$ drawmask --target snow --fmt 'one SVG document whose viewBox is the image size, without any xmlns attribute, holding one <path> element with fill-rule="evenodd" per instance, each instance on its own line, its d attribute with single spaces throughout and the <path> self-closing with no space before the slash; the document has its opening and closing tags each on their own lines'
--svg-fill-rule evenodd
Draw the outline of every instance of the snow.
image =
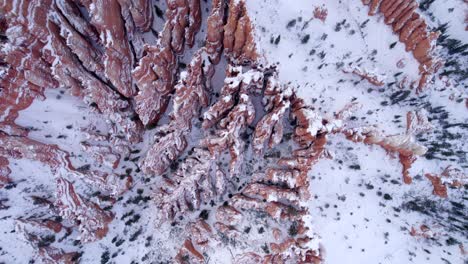
<svg viewBox="0 0 468 264">
<path fill-rule="evenodd" d="M 466 106 L 451 99 L 454 93 L 466 99 L 466 82 L 447 88 L 439 78 L 422 95 L 417 95 L 407 87 L 401 90 L 391 83 L 401 81 L 405 75 L 411 80 L 418 80 L 418 64 L 379 15 L 369 17 L 365 6 L 360 1 L 342 0 L 251 0 L 246 2 L 256 33 L 257 45 L 266 64 L 277 65 L 280 85 L 288 85 L 287 94 L 293 90 L 315 109 L 307 114 L 314 121 L 309 128 L 312 135 L 323 129 L 329 131 L 344 126 L 356 127 L 375 126 L 386 135 L 395 135 L 398 144 L 407 144 L 422 154 L 418 144 L 423 144 L 436 159 L 427 156 L 419 158 L 410 169 L 410 174 L 415 176 L 412 185 L 402 184 L 401 167 L 397 159 L 379 147 L 350 142 L 340 135 L 330 135 L 326 149 L 334 153 L 333 159 L 321 159 L 310 172 L 312 199 L 306 204 L 310 211 L 305 223 L 311 227 L 310 236 L 314 238 L 309 244 L 312 249 L 324 248 L 325 263 L 422 263 L 464 263 L 466 257 L 461 254 L 458 244 L 447 244 L 447 240 L 452 237 L 467 247 L 468 240 L 462 231 L 456 229 L 456 221 L 447 218 L 456 215 L 451 206 L 456 202 L 466 206 L 466 189 L 448 189 L 449 199 L 445 200 L 433 196 L 431 183 L 424 178 L 425 173 L 440 174 L 447 165 L 456 165 L 466 173 L 467 163 L 466 154 L 468 135 L 466 128 L 451 125 L 468 123 Z M 116 214 L 115 220 L 110 223 L 108 235 L 99 241 L 76 246 L 71 242 L 79 238 L 79 232 L 73 231 L 68 242 L 59 244 L 65 251 L 80 250 L 83 254 L 80 263 L 98 263 L 108 254 L 113 263 L 150 263 L 155 260 L 170 262 L 186 234 L 181 225 L 159 224 L 154 203 L 150 199 L 161 177 L 144 175 L 137 170 L 138 159 L 144 155 L 156 131 L 147 129 L 142 143 L 132 146 L 133 154 L 115 170 L 116 175 L 130 173 L 134 179 L 134 186 L 117 201 L 110 210 Z M 62 89 L 47 89 L 45 101 L 37 100 L 15 120 L 19 125 L 31 128 L 30 138 L 49 144 L 56 144 L 70 153 L 73 166 L 78 167 L 88 164 L 110 173 L 110 169 L 97 164 L 81 147 L 81 142 L 89 139 L 83 128 L 92 126 L 104 133 L 110 128 L 100 114 L 91 112 L 81 99 L 71 96 Z M 0 189 L 0 200 L 8 199 L 9 210 L 0 210 L 0 263 L 25 263 L 34 257 L 31 247 L 16 234 L 14 224 L 16 218 L 46 214 L 29 200 L 31 195 L 45 196 L 52 199 L 55 191 L 54 176 L 50 169 L 35 161 L 9 159 L 15 186 L 8 189 Z M 263 227 L 273 228 L 279 224 L 252 214 L 240 226 L 252 228 L 252 234 L 242 234 L 238 245 L 220 244 L 209 251 L 210 263 L 231 263 L 232 256 L 249 249 L 260 253 L 264 241 L 272 241 L 270 232 L 261 234 L 253 231 Z M 449 21 L 449 34 L 453 37 L 467 42 L 464 20 L 466 8 L 458 8 L 463 4 L 461 0 L 436 0 L 428 9 L 435 17 L 430 20 L 433 27 Z M 434 130 L 415 137 L 406 134 L 406 112 L 426 108 Z M 237 77 L 224 80 L 224 68 L 227 63 L 223 60 L 216 70 L 212 88 L 218 92 L 223 82 L 246 83 L 260 79 L 259 71 L 247 71 Z M 377 87 L 354 75 L 342 72 L 350 63 L 386 78 L 383 88 Z M 96 188 L 74 178 L 76 192 L 105 207 L 108 203 L 95 196 Z M 410 236 L 409 230 L 422 224 L 430 226 L 435 239 L 431 240 Z M 361 103 L 362 107 L 342 114 L 351 117 L 350 123 L 333 119 L 334 114 L 352 101 Z M 273 162 L 263 156 L 257 157 L 248 149 L 244 159 L 254 162 L 253 169 Z M 181 61 L 186 63 L 202 43 L 205 26 L 197 36 L 195 47 L 184 54 Z M 197 145 L 203 134 L 194 124 L 187 150 Z M 324 22 L 313 18 L 313 10 L 318 6 L 328 9 L 328 16 Z M 277 148 L 285 156 L 291 153 L 292 141 L 285 141 Z M 414 204 L 423 205 L 430 204 L 439 214 L 414 210 Z M 407 100 L 393 103 L 392 96 L 410 90 Z M 162 29 L 163 20 L 155 16 L 153 29 Z M 228 159 L 224 153 L 218 157 L 220 163 L 227 163 Z M 460 155 L 444 156 L 440 153 L 461 151 Z M 332 120 L 324 127 L 320 120 L 322 116 Z M 398 68 L 397 63 L 403 59 L 407 65 L 402 69 Z M 281 199 L 272 194 L 267 197 L 270 202 Z M 209 222 L 214 223 L 214 210 L 210 210 Z M 155 39 L 148 33 L 144 39 L 150 43 Z M 200 212 L 185 217 L 194 220 Z M 181 70 L 179 78 L 185 78 L 186 72 Z M 158 1 L 160 8 L 164 10 L 166 4 Z M 270 43 L 280 36 L 279 44 Z M 225 96 L 220 100 L 232 100 L 231 96 Z M 439 107 L 448 113 L 434 111 Z M 443 145 L 436 151 L 436 142 Z M 204 18 L 206 4 L 202 1 Z M 211 206 L 201 205 L 209 211 Z M 160 123 L 167 122 L 167 115 Z M 295 25 L 287 27 L 295 19 Z M 260 103 L 254 102 L 257 110 Z"/>
<path fill-rule="evenodd" d="M 413 136 L 404 134 L 406 111 L 419 110 L 418 106 L 407 104 L 383 104 L 399 88 L 387 85 L 406 76 L 411 80 L 418 80 L 417 63 L 410 53 L 404 51 L 404 47 L 379 15 L 367 17 L 367 8 L 358 1 L 312 1 L 298 0 L 293 2 L 277 0 L 267 1 L 247 1 L 260 49 L 266 61 L 271 64 L 278 64 L 280 82 L 290 84 L 305 101 L 315 106 L 316 112 L 308 111 L 309 119 L 318 121 L 312 123 L 309 129 L 311 134 L 316 134 L 323 126 L 318 120 L 320 115 L 326 116 L 343 108 L 352 99 L 364 106 L 353 114 L 355 118 L 351 125 L 375 125 L 387 135 L 397 134 L 388 139 L 398 145 L 404 145 L 423 155 L 428 148 L 420 145 Z M 439 171 L 444 164 L 462 162 L 466 172 L 467 161 L 418 159 L 410 170 L 410 174 L 418 176 L 412 185 L 403 185 L 401 178 L 401 164 L 379 147 L 352 143 L 339 136 L 332 136 L 326 148 L 335 154 L 332 160 L 320 160 L 310 173 L 312 179 L 311 188 L 314 198 L 309 204 L 312 228 L 321 236 L 321 242 L 325 251 L 325 263 L 387 263 L 439 263 L 446 260 L 452 263 L 462 263 L 465 259 L 457 245 L 448 245 L 443 241 L 450 235 L 466 245 L 467 239 L 457 232 L 438 236 L 439 245 L 435 242 L 409 236 L 410 227 L 426 223 L 436 226 L 442 224 L 433 217 L 401 208 L 404 203 L 417 198 L 434 200 L 437 205 L 447 203 L 431 196 L 432 188 L 423 176 L 425 172 Z M 421 99 L 434 107 L 443 106 L 449 113 L 451 122 L 467 123 L 467 109 L 462 104 L 457 104 L 447 98 L 451 92 L 439 88 L 437 80 Z M 454 7 L 455 16 L 450 18 L 450 34 L 459 39 L 468 40 L 464 28 L 461 1 L 435 1 L 431 8 L 438 20 L 446 21 L 448 17 L 447 8 Z M 345 73 L 340 69 L 355 65 L 377 75 L 381 81 L 386 75 L 384 88 L 380 89 L 354 76 Z M 313 18 L 313 9 L 318 6 L 323 6 L 329 11 L 325 22 Z M 453 190 L 451 200 L 463 203 L 460 196 L 464 192 Z M 425 133 L 424 138 L 431 138 L 444 129 L 436 126 L 433 132 Z M 460 137 L 468 139 L 467 132 L 456 129 L 451 133 L 461 133 Z M 402 70 L 396 66 L 401 59 L 407 64 Z M 343 126 L 340 122 L 327 128 Z M 384 199 L 384 194 L 388 194 L 391 200 Z M 274 43 L 279 36 L 279 44 Z M 395 42 L 394 48 L 388 48 Z"/>
</svg>

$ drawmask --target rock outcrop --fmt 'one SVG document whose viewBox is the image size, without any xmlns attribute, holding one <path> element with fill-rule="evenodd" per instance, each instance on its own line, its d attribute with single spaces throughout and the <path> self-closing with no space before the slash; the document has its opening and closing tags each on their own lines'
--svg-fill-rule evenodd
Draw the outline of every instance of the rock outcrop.
<svg viewBox="0 0 468 264">
<path fill-rule="evenodd" d="M 256 50 L 253 27 L 247 12 L 246 7 L 245 0 L 230 0 L 229 5 L 229 14 L 226 25 L 224 27 L 225 34 L 223 43 L 225 51 L 229 58 L 231 60 L 239 64 L 248 64 L 255 63 L 259 57 Z"/>
<path fill-rule="evenodd" d="M 362 3 L 369 6 L 369 15 L 372 16 L 379 12 L 384 16 L 386 24 L 392 26 L 393 32 L 399 35 L 399 41 L 405 44 L 406 50 L 411 52 L 419 64 L 420 79 L 417 88 L 419 92 L 423 90 L 425 86 L 430 80 L 435 72 L 441 67 L 443 63 L 435 54 L 436 48 L 436 41 L 440 33 L 430 31 L 424 19 L 416 10 L 419 4 L 414 0 L 362 0 Z"/>
<path fill-rule="evenodd" d="M 75 191 L 73 184 L 61 177 L 56 179 L 57 189 L 55 205 L 58 209 L 61 217 L 76 224 L 81 234 L 80 240 L 84 242 L 92 242 L 103 238 L 108 233 L 108 224 L 113 220 L 113 214 L 103 210 L 96 204 L 85 200 L 79 195 Z"/>
<path fill-rule="evenodd" d="M 454 188 L 459 188 L 468 184 L 468 176 L 464 173 L 462 169 L 451 166 L 449 166 L 444 169 L 444 171 L 439 175 L 429 173 L 425 174 L 426 178 L 430 181 L 433 186 L 433 194 L 438 196 L 442 198 L 447 198 L 448 196 L 447 185 Z"/>
<path fill-rule="evenodd" d="M 406 184 L 410 184 L 413 180 L 409 174 L 409 170 L 412 164 L 416 159 L 417 156 L 421 156 L 425 154 L 427 150 L 427 148 L 415 141 L 414 135 L 430 130 L 431 128 L 430 124 L 425 115 L 424 112 L 407 112 L 407 128 L 406 133 L 402 134 L 386 136 L 388 135 L 382 135 L 379 131 L 372 127 L 351 128 L 343 130 L 344 135 L 350 140 L 354 142 L 362 142 L 366 144 L 373 144 L 378 145 L 390 153 L 397 153 L 403 168 L 402 169 L 403 179 Z"/>
<path fill-rule="evenodd" d="M 158 43 L 154 46 L 144 45 L 144 56 L 139 60 L 138 65 L 133 71 L 133 78 L 135 79 L 139 92 L 135 97 L 136 109 L 135 109 L 144 125 L 151 125 L 156 123 L 165 111 L 170 99 L 169 95 L 174 91 L 175 73 L 177 65 L 177 60 L 176 56 L 184 52 L 185 45 L 192 47 L 194 43 L 194 36 L 199 31 L 201 24 L 200 0 L 181 1 L 175 0 L 167 0 L 168 8 L 165 15 L 166 22 L 162 31 L 159 35 Z"/>
<path fill-rule="evenodd" d="M 225 192 L 229 184 L 225 174 L 215 163 L 211 158 L 209 151 L 204 149 L 196 148 L 192 152 L 179 166 L 175 173 L 170 177 L 164 178 L 154 198 L 155 202 L 161 213 L 161 222 L 168 220 L 172 220 L 185 212 L 199 210 L 202 204 L 208 203 L 212 200 L 218 200 L 217 197 L 221 198 Z"/>
<path fill-rule="evenodd" d="M 241 158 L 244 151 L 244 143 L 241 137 L 247 127 L 254 121 L 255 115 L 255 110 L 249 95 L 263 84 L 263 74 L 261 71 L 254 69 L 244 72 L 241 66 L 237 67 L 229 65 L 227 71 L 227 77 L 221 91 L 221 99 L 208 109 L 204 114 L 204 118 L 203 127 L 208 128 L 217 123 L 218 127 L 214 132 L 214 134 L 209 136 L 202 140 L 201 145 L 206 146 L 214 156 L 219 154 L 228 149 L 231 157 L 230 166 L 230 170 L 232 174 L 237 173 Z"/>
<path fill-rule="evenodd" d="M 209 102 L 209 95 L 207 94 L 211 86 L 211 79 L 214 73 L 214 66 L 219 62 L 222 50 L 222 45 L 223 31 L 218 29 L 224 24 L 224 1 L 213 1 L 211 13 L 208 18 L 208 26 L 205 46 L 197 51 L 194 55 L 187 71 L 180 74 L 180 79 L 175 86 L 175 94 L 173 98 L 173 109 L 170 115 L 171 120 L 169 124 L 159 127 L 152 146 L 141 163 L 142 170 L 147 173 L 162 174 L 167 168 L 181 153 L 186 147 L 186 136 L 190 133 L 192 126 L 192 120 L 198 115 L 202 108 L 208 106 Z"/>
</svg>

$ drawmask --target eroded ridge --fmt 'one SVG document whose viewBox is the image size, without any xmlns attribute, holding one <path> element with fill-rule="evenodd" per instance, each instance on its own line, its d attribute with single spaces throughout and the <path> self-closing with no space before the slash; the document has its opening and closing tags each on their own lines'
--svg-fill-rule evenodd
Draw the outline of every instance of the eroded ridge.
<svg viewBox="0 0 468 264">
<path fill-rule="evenodd" d="M 135 109 L 144 125 L 149 125 L 156 124 L 166 109 L 170 99 L 170 94 L 174 91 L 175 77 L 177 66 L 177 55 L 182 54 L 186 45 L 192 47 L 194 43 L 195 34 L 199 31 L 201 24 L 200 0 L 181 1 L 177 0 L 166 0 L 168 8 L 165 14 L 166 20 L 164 27 L 158 38 L 158 43 L 155 45 L 144 45 L 143 57 L 138 61 L 138 65 L 133 71 L 133 77 L 139 90 L 135 98 L 136 105 Z"/>
<path fill-rule="evenodd" d="M 362 0 L 363 4 L 369 6 L 369 15 L 372 16 L 380 12 L 384 16 L 386 24 L 392 26 L 393 32 L 399 36 L 399 41 L 405 45 L 406 51 L 410 51 L 419 64 L 420 81 L 416 85 L 418 91 L 421 92 L 433 76 L 443 64 L 442 60 L 436 56 L 436 41 L 441 32 L 431 32 L 424 18 L 417 12 L 418 2 L 414 0 Z"/>
<path fill-rule="evenodd" d="M 153 187 L 152 201 L 157 209 L 157 225 L 187 223 L 180 249 L 174 259 L 177 263 L 205 263 L 213 249 L 224 243 L 239 243 L 232 261 L 239 263 L 321 263 L 323 256 L 320 240 L 311 225 L 310 203 L 311 176 L 315 164 L 325 158 L 333 158 L 326 148 L 329 137 L 340 134 L 352 142 L 376 145 L 400 159 L 404 183 L 411 183 L 410 168 L 417 156 L 425 155 L 427 149 L 415 140 L 415 136 L 432 129 L 424 111 L 408 111 L 406 131 L 396 135 L 387 135 L 375 126 L 352 126 L 351 117 L 361 105 L 353 101 L 337 112 L 327 116 L 297 96 L 295 89 L 280 81 L 278 69 L 264 62 L 257 48 L 254 29 L 244 0 L 213 0 L 208 14 L 204 43 L 194 50 L 186 68 L 179 65 L 185 49 L 194 47 L 196 33 L 202 29 L 202 3 L 198 0 L 167 0 L 163 29 L 157 34 L 153 28 L 153 2 L 149 0 L 86 0 L 0 1 L 1 13 L 0 18 L 0 94 L 0 189 L 14 181 L 9 165 L 12 160 L 26 159 L 40 162 L 51 170 L 56 190 L 55 199 L 36 198 L 46 205 L 48 212 L 39 217 L 26 215 L 15 220 L 16 230 L 26 238 L 39 259 L 46 263 L 76 263 L 79 253 L 48 245 L 41 245 L 40 236 L 78 231 L 81 242 L 92 242 L 102 239 L 108 232 L 115 213 L 103 206 L 102 195 L 113 205 L 133 184 L 133 177 L 114 174 L 124 159 L 141 150 L 142 136 L 153 135 L 146 130 L 156 125 L 156 131 L 138 165 L 144 174 L 160 176 Z M 72 95 L 80 97 L 107 122 L 108 131 L 100 131 L 93 126 L 81 129 L 87 139 L 79 143 L 83 150 L 106 168 L 80 169 L 73 166 L 70 153 L 53 144 L 46 144 L 28 137 L 28 130 L 14 123 L 19 111 L 26 109 L 36 99 L 42 99 L 45 88 L 68 88 Z M 435 43 L 438 33 L 429 31 L 426 22 L 416 11 L 416 1 L 363 0 L 373 16 L 378 10 L 420 64 L 421 78 L 417 86 L 419 92 L 443 63 L 435 56 Z M 288 156 L 279 156 L 267 165 L 244 170 L 251 152 L 258 156 L 272 150 L 284 141 L 286 129 L 293 129 L 294 148 Z M 466 176 L 460 169 L 448 167 L 439 175 L 425 174 L 434 186 L 434 194 L 447 198 L 447 186 L 456 187 L 466 184 Z M 249 237 L 245 224 L 256 220 L 259 215 L 272 226 L 261 239 L 264 253 L 257 251 L 259 240 Z M 385 85 L 379 74 L 351 66 L 349 71 L 377 86 Z M 212 84 L 216 66 L 226 65 L 224 81 L 217 95 Z M 78 188 L 79 180 L 102 193 L 91 198 Z M 186 150 L 195 125 L 202 133 L 200 142 L 189 142 L 196 147 Z M 327 9 L 316 9 L 315 16 L 325 23 Z M 220 156 L 228 156 L 229 163 L 222 164 Z M 64 219 L 64 224 L 53 219 L 59 216 Z M 154 38 L 150 45 L 147 38 L 151 33 Z"/>
<path fill-rule="evenodd" d="M 192 128 L 192 120 L 199 115 L 202 108 L 208 106 L 210 97 L 209 92 L 211 88 L 211 79 L 214 73 L 214 66 L 219 62 L 222 51 L 222 45 L 223 31 L 218 29 L 224 24 L 224 8 L 223 1 L 213 1 L 211 12 L 207 20 L 207 29 L 206 42 L 205 46 L 196 51 L 188 67 L 188 70 L 181 73 L 180 78 L 174 88 L 175 92 L 173 99 L 173 107 L 168 124 L 159 127 L 152 146 L 141 163 L 142 170 L 147 173 L 162 174 L 174 160 L 178 158 L 187 145 L 186 137 L 190 132 Z"/>
</svg>

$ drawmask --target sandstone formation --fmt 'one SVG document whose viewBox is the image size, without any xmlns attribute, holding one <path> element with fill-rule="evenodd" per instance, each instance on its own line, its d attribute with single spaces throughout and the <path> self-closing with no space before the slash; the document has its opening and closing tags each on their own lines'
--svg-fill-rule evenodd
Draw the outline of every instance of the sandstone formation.
<svg viewBox="0 0 468 264">
<path fill-rule="evenodd" d="M 369 6 L 369 15 L 372 16 L 379 12 L 384 16 L 386 24 L 391 26 L 394 33 L 399 35 L 399 41 L 405 44 L 406 50 L 411 52 L 419 64 L 420 79 L 417 88 L 419 92 L 423 90 L 425 86 L 430 80 L 435 72 L 441 67 L 443 63 L 435 54 L 436 45 L 436 41 L 440 33 L 430 31 L 424 19 L 416 10 L 419 4 L 414 0 L 400 0 L 396 1 L 390 0 L 362 0 L 362 3 Z"/>
<path fill-rule="evenodd" d="M 218 28 L 223 25 L 224 13 L 223 0 L 219 1 L 214 1 L 210 15 L 208 18 L 208 29 L 205 46 L 197 51 L 194 55 L 187 71 L 181 73 L 180 79 L 175 86 L 175 95 L 173 98 L 173 109 L 170 115 L 171 120 L 168 124 L 160 127 L 154 139 L 154 143 L 146 155 L 141 164 L 142 169 L 147 173 L 152 173 L 159 174 L 163 173 L 172 162 L 179 156 L 186 146 L 186 136 L 190 133 L 192 125 L 192 121 L 199 113 L 202 108 L 208 106 L 209 102 L 208 92 L 211 85 L 211 79 L 214 73 L 214 67 L 219 61 L 222 50 L 222 45 L 223 31 Z M 162 67 L 163 70 L 168 67 Z"/>
<path fill-rule="evenodd" d="M 244 247 L 233 258 L 234 263 L 321 263 L 323 256 L 319 238 L 311 226 L 311 216 L 307 206 L 311 199 L 311 172 L 316 163 L 331 156 L 327 149 L 327 142 L 330 136 L 340 133 L 353 142 L 379 146 L 391 154 L 398 155 L 405 184 L 411 182 L 409 170 L 416 157 L 426 154 L 427 148 L 416 141 L 414 136 L 431 130 L 431 125 L 424 111 L 408 111 L 406 132 L 396 135 L 386 135 L 374 126 L 351 126 L 352 115 L 362 106 L 353 100 L 336 113 L 329 114 L 298 97 L 292 84 L 280 83 L 279 68 L 264 63 L 257 48 L 254 28 L 244 0 L 212 0 L 204 26 L 201 0 L 167 0 L 161 33 L 154 30 L 154 0 L 31 0 L 0 1 L 0 189 L 15 181 L 9 166 L 12 161 L 23 159 L 40 162 L 53 173 L 55 199 L 33 196 L 34 204 L 40 204 L 48 211 L 40 217 L 25 216 L 15 219 L 16 231 L 25 237 L 40 261 L 47 263 L 76 263 L 79 258 L 78 252 L 68 252 L 54 245 L 40 245 L 40 235 L 78 231 L 80 242 L 94 242 L 105 237 L 115 216 L 111 206 L 107 208 L 98 200 L 104 196 L 112 204 L 122 198 L 124 193 L 132 189 L 133 179 L 140 181 L 144 176 L 155 180 L 151 196 L 160 225 L 187 222 L 174 263 L 206 263 L 209 252 L 221 243 L 247 237 L 240 227 L 256 213 L 273 225 L 263 238 L 268 251 L 256 252 Z M 31 137 L 28 129 L 15 123 L 20 111 L 26 109 L 37 99 L 43 100 L 46 89 L 66 89 L 74 96 L 78 97 L 106 123 L 105 131 L 92 126 L 79 129 L 86 138 L 78 143 L 87 157 L 93 158 L 99 166 L 76 168 L 72 152 L 43 140 Z M 416 12 L 417 2 L 413 0 L 362 0 L 369 8 L 369 15 L 380 13 L 419 63 L 421 78 L 418 87 L 419 92 L 443 63 L 435 55 L 435 42 L 439 33 L 430 32 L 424 19 Z M 434 194 L 447 198 L 447 186 L 456 187 L 466 184 L 466 176 L 460 170 L 449 167 L 440 175 L 426 174 L 434 187 Z M 265 166 L 244 168 L 251 151 L 259 159 L 284 141 L 287 129 L 292 130 L 293 147 L 287 155 L 280 154 Z M 353 65 L 345 71 L 354 74 L 376 86 L 385 85 L 382 76 Z M 311 15 L 325 23 L 328 11 L 318 7 Z M 225 67 L 219 87 L 214 87 L 215 69 Z M 98 193 L 92 197 L 80 188 L 80 182 Z M 132 178 L 132 165 L 144 174 Z M 204 33 L 204 41 L 194 40 L 199 30 Z M 210 208 L 211 216 L 204 214 L 205 208 Z M 141 141 L 150 144 L 142 148 Z M 54 221 L 59 215 L 63 222 Z M 127 174 L 117 174 L 125 169 Z"/>
</svg>

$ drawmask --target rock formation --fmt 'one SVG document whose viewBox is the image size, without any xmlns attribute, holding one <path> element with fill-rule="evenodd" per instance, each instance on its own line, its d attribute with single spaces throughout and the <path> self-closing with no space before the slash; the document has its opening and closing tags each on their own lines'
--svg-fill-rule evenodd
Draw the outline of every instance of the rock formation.
<svg viewBox="0 0 468 264">
<path fill-rule="evenodd" d="M 4 185 L 10 182 L 10 180 L 9 176 L 11 172 L 10 168 L 8 167 L 9 163 L 8 159 L 6 157 L 0 156 L 0 189 L 3 188 Z"/>
<path fill-rule="evenodd" d="M 108 174 L 101 171 L 92 171 L 85 173 L 78 171 L 72 164 L 70 160 L 70 155 L 65 151 L 61 149 L 56 145 L 49 145 L 24 137 L 17 137 L 9 135 L 0 131 L 0 155 L 11 158 L 20 159 L 26 159 L 38 161 L 50 167 L 51 170 L 56 177 L 70 177 L 82 180 L 87 183 L 109 193 L 109 194 L 117 196 L 128 190 L 132 181 L 131 177 L 129 176 L 121 180 L 120 178 L 113 174 Z"/>
<path fill-rule="evenodd" d="M 332 157 L 326 148 L 327 139 L 333 134 L 342 134 L 351 141 L 380 146 L 388 152 L 399 156 L 405 183 L 410 183 L 409 169 L 417 156 L 425 155 L 426 148 L 416 141 L 415 135 L 429 131 L 431 126 L 423 111 L 408 112 L 406 133 L 386 136 L 374 126 L 351 127 L 349 120 L 360 105 L 354 101 L 330 116 L 325 116 L 316 108 L 297 96 L 291 84 L 280 83 L 278 68 L 264 65 L 256 45 L 254 28 L 244 0 L 213 0 L 207 17 L 204 43 L 195 42 L 195 37 L 202 28 L 201 0 L 167 0 L 162 31 L 155 34 L 152 0 L 31 0 L 0 1 L 0 188 L 14 181 L 9 167 L 11 160 L 26 159 L 41 162 L 52 171 L 56 186 L 55 201 L 39 198 L 51 213 L 63 217 L 64 223 L 45 218 L 18 218 L 16 227 L 34 249 L 39 260 L 45 263 L 74 263 L 80 255 L 74 251 L 69 253 L 54 245 L 40 246 L 39 232 L 62 232 L 78 228 L 81 242 L 92 242 L 103 238 L 108 232 L 114 213 L 85 195 L 74 181 L 78 179 L 116 200 L 132 187 L 132 176 L 117 176 L 116 170 L 129 168 L 122 165 L 122 160 L 144 149 L 138 165 L 143 174 L 160 176 L 154 186 L 153 201 L 158 210 L 160 224 L 187 221 L 180 249 L 174 259 L 179 263 L 205 263 L 207 253 L 213 245 L 245 237 L 240 226 L 254 214 L 260 214 L 273 224 L 265 238 L 266 254 L 246 249 L 232 258 L 235 263 L 320 263 L 323 257 L 318 237 L 313 230 L 307 205 L 311 198 L 309 173 L 320 159 Z M 71 162 L 71 154 L 58 146 L 28 137 L 28 130 L 15 123 L 20 111 L 30 106 L 35 99 L 43 99 L 45 89 L 65 88 L 74 96 L 79 97 L 106 122 L 106 132 L 93 127 L 81 128 L 86 137 L 80 144 L 85 153 L 107 168 L 78 169 Z M 438 33 L 429 31 L 426 22 L 416 11 L 417 2 L 413 0 L 362 0 L 369 8 L 369 15 L 380 13 L 419 63 L 421 78 L 418 87 L 419 92 L 443 63 L 435 56 L 435 43 Z M 294 147 L 289 156 L 281 156 L 266 166 L 250 171 L 243 170 L 246 152 L 251 150 L 258 156 L 282 143 L 288 120 L 293 130 Z M 447 185 L 454 187 L 466 184 L 466 176 L 459 170 L 449 167 L 441 175 L 427 174 L 436 195 L 447 197 Z M 377 86 L 385 85 L 382 76 L 352 65 L 344 71 L 354 74 Z M 226 65 L 224 82 L 221 87 L 212 87 L 215 66 Z M 201 123 L 202 134 L 198 142 L 189 142 L 193 127 Z M 326 8 L 316 8 L 312 15 L 324 23 L 328 14 Z M 208 216 L 192 219 L 205 206 L 211 206 L 212 220 Z M 229 153 L 229 172 L 216 158 Z M 139 146 L 143 138 L 151 137 L 148 148 Z M 182 56 L 189 56 L 190 63 L 184 67 Z M 255 109 L 254 100 L 261 101 L 261 107 Z M 196 146 L 186 152 L 188 144 Z M 148 132 L 154 126 L 156 131 Z"/>
<path fill-rule="evenodd" d="M 280 143 L 283 136 L 283 119 L 286 112 L 290 106 L 290 98 L 292 95 L 292 90 L 288 87 L 282 87 L 278 81 L 277 72 L 274 72 L 272 76 L 267 79 L 263 95 L 265 104 L 264 105 L 266 113 L 257 124 L 254 132 L 252 145 L 255 151 L 258 153 L 262 152 L 265 143 L 267 143 L 268 150 L 272 148 L 276 145 Z"/>
<path fill-rule="evenodd" d="M 426 178 L 430 180 L 430 181 L 433 186 L 433 194 L 438 196 L 442 198 L 447 198 L 448 196 L 447 189 L 447 185 L 454 188 L 459 188 L 467 184 L 468 184 L 468 178 L 466 174 L 462 169 L 451 166 L 449 166 L 444 169 L 444 171 L 439 175 L 429 173 L 425 174 Z"/>
<path fill-rule="evenodd" d="M 399 35 L 399 41 L 406 45 L 406 51 L 411 51 L 414 57 L 419 63 L 420 80 L 416 87 L 419 92 L 423 90 L 425 86 L 430 80 L 435 72 L 442 66 L 442 61 L 435 55 L 436 45 L 436 41 L 440 33 L 438 32 L 430 32 L 424 19 L 416 10 L 419 4 L 414 0 L 400 0 L 396 1 L 388 0 L 362 0 L 362 3 L 369 6 L 369 15 L 372 16 L 379 12 L 384 16 L 386 24 L 392 26 L 393 32 Z"/>
<path fill-rule="evenodd" d="M 229 65 L 227 75 L 224 86 L 222 87 L 220 100 L 217 102 L 204 113 L 204 118 L 203 127 L 208 128 L 217 123 L 219 127 L 213 134 L 202 140 L 201 144 L 207 147 L 213 155 L 217 155 L 228 149 L 231 157 L 230 166 L 231 173 L 235 174 L 238 168 L 244 148 L 244 143 L 241 138 L 246 129 L 253 121 L 255 117 L 255 110 L 250 98 L 249 94 L 257 89 L 263 84 L 263 75 L 261 71 L 254 69 L 244 72 L 241 66 L 237 67 Z"/>
<path fill-rule="evenodd" d="M 409 174 L 409 170 L 412 164 L 416 160 L 416 156 L 421 156 L 425 154 L 428 149 L 415 141 L 414 135 L 418 134 L 425 131 L 430 130 L 431 127 L 424 112 L 407 112 L 407 130 L 405 134 L 393 135 L 387 136 L 382 134 L 373 127 L 366 127 L 345 129 L 343 132 L 348 139 L 354 142 L 362 142 L 366 144 L 373 144 L 378 145 L 390 153 L 397 153 L 403 168 L 402 169 L 403 179 L 406 184 L 410 184 L 413 180 Z"/>
<path fill-rule="evenodd" d="M 379 87 L 384 86 L 384 76 L 382 76 L 377 74 L 361 68 L 355 65 L 350 65 L 349 68 L 342 71 L 346 73 L 351 73 L 356 75 L 374 85 Z"/>
<path fill-rule="evenodd" d="M 221 198 L 228 186 L 228 181 L 223 171 L 215 165 L 208 150 L 196 148 L 192 152 L 179 166 L 172 177 L 164 178 L 154 199 L 161 213 L 161 220 L 173 220 L 176 216 L 181 215 L 185 212 L 190 211 L 199 210 L 202 204 L 207 203 L 211 200 L 217 200 L 217 197 Z"/>
<path fill-rule="evenodd" d="M 257 53 L 255 44 L 253 28 L 249 17 L 246 8 L 245 0 L 230 0 L 229 5 L 229 14 L 226 25 L 224 27 L 224 31 L 225 31 L 223 44 L 225 51 L 229 58 L 231 60 L 239 64 L 248 64 L 256 62 L 259 56 Z"/>
<path fill-rule="evenodd" d="M 166 11 L 166 22 L 162 32 L 160 33 L 158 43 L 154 46 L 145 45 L 144 50 L 145 55 L 140 60 L 137 67 L 133 70 L 133 76 L 139 90 L 138 95 L 135 96 L 136 106 L 136 111 L 144 125 L 155 124 L 165 111 L 169 100 L 169 95 L 174 89 L 174 81 L 177 62 L 176 55 L 180 54 L 184 51 L 185 45 L 192 47 L 194 43 L 194 36 L 199 31 L 201 23 L 200 0 L 181 1 L 173 0 L 167 0 L 168 8 Z"/>
<path fill-rule="evenodd" d="M 56 179 L 57 185 L 57 189 L 55 205 L 58 209 L 60 214 L 63 218 L 76 224 L 81 234 L 80 240 L 84 242 L 91 242 L 100 239 L 106 235 L 108 231 L 108 224 L 112 221 L 113 217 L 112 213 L 104 211 L 96 204 L 85 200 L 79 195 L 75 191 L 72 183 L 60 177 Z"/>
<path fill-rule="evenodd" d="M 58 263 L 69 264 L 76 263 L 79 258 L 78 252 L 65 252 L 64 250 L 55 247 L 43 241 L 45 238 L 53 236 L 60 233 L 63 228 L 62 224 L 53 220 L 25 219 L 16 219 L 15 232 L 21 235 L 27 243 L 31 245 L 35 252 L 35 256 L 41 263 L 54 264 L 60 264 Z"/>
<path fill-rule="evenodd" d="M 211 80 L 214 73 L 214 67 L 219 61 L 222 50 L 222 45 L 223 31 L 218 29 L 223 25 L 224 12 L 223 1 L 213 1 L 210 15 L 208 18 L 208 26 L 205 46 L 197 51 L 194 55 L 187 71 L 181 73 L 180 79 L 175 86 L 175 95 L 173 98 L 173 109 L 170 115 L 171 120 L 168 124 L 160 127 L 155 137 L 153 145 L 147 153 L 145 158 L 141 163 L 142 170 L 147 173 L 162 174 L 172 162 L 179 156 L 186 146 L 186 136 L 190 133 L 192 125 L 192 121 L 199 113 L 202 108 L 208 106 L 209 102 L 209 97 L 206 93 L 210 90 Z"/>
</svg>

